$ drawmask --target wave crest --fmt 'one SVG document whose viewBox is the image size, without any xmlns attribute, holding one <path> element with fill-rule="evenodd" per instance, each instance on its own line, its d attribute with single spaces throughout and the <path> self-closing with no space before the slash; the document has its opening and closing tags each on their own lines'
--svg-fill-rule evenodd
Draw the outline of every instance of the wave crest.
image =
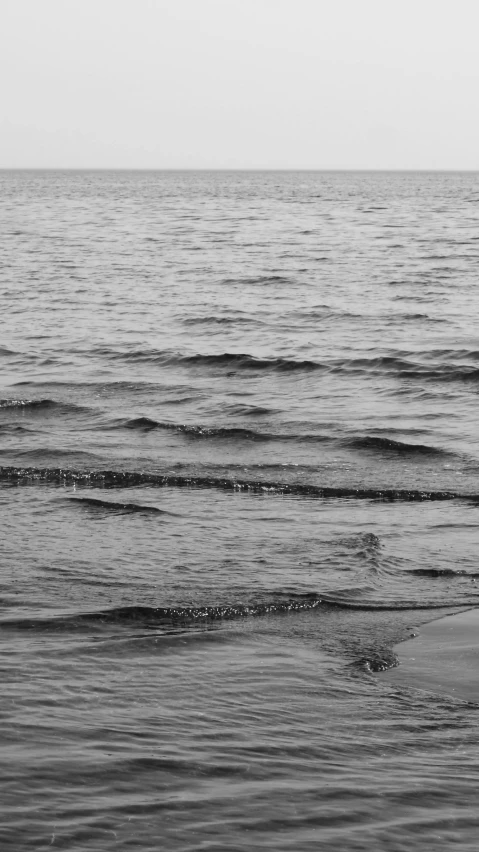
<svg viewBox="0 0 479 852">
<path fill-rule="evenodd" d="M 320 595 L 312 591 L 311 593 L 295 594 L 286 597 L 280 594 L 269 600 L 250 603 L 156 607 L 143 605 L 128 605 L 90 612 L 58 616 L 15 619 L 4 619 L 0 621 L 0 629 L 29 630 L 42 632 L 59 631 L 89 630 L 93 627 L 114 626 L 139 629 L 164 630 L 198 627 L 231 620 L 303 612 L 317 609 L 326 612 L 332 609 L 340 609 L 373 612 L 385 611 L 426 610 L 444 609 L 444 603 L 401 601 L 389 603 L 356 599 L 342 599 L 333 593 Z M 447 605 L 452 608 L 464 606 L 464 602 L 451 602 Z"/>
<path fill-rule="evenodd" d="M 412 444 L 388 438 L 375 436 L 366 436 L 349 439 L 344 443 L 351 448 L 362 450 L 361 449 L 391 453 L 403 455 L 425 455 L 446 456 L 450 454 L 443 449 L 431 446 L 419 444 Z"/>
<path fill-rule="evenodd" d="M 123 514 L 134 513 L 149 513 L 161 515 L 174 515 L 176 514 L 159 508 L 154 506 L 139 504 L 132 502 L 121 502 L 89 497 L 68 497 L 67 500 L 71 503 L 75 503 L 87 508 L 119 513 Z"/>
<path fill-rule="evenodd" d="M 249 480 L 223 477 L 189 476 L 169 474 L 153 474 L 134 472 L 107 470 L 77 470 L 61 468 L 42 468 L 4 466 L 0 468 L 0 480 L 19 483 L 44 482 L 60 484 L 73 484 L 106 488 L 142 486 L 188 488 L 210 488 L 226 491 L 317 498 L 375 500 L 385 502 L 410 502 L 458 500 L 479 503 L 479 495 L 448 491 L 440 491 L 409 489 L 365 488 L 342 486 L 323 487 L 304 483 L 288 483 Z"/>
</svg>

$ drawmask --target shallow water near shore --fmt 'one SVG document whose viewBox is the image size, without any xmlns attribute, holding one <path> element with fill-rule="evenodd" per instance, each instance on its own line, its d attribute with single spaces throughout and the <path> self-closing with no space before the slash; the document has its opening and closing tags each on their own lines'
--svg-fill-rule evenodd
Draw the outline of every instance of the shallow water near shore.
<svg viewBox="0 0 479 852">
<path fill-rule="evenodd" d="M 472 702 L 479 703 L 479 685 L 477 676 L 479 661 L 479 645 L 478 641 L 479 611 L 477 607 L 460 613 L 433 621 L 423 627 L 420 632 L 411 639 L 400 644 L 397 649 L 399 665 L 382 671 L 382 676 L 390 683 L 399 684 L 446 695 Z"/>
<path fill-rule="evenodd" d="M 2 756 L 1 849 L 174 850 L 473 850 L 477 849 L 478 707 L 474 697 L 376 675 L 398 663 L 398 643 L 415 635 L 434 619 L 478 607 L 479 448 L 476 425 L 479 343 L 475 327 L 479 226 L 479 174 L 293 173 L 1 172 L 0 208 L 3 251 L 0 287 L 0 525 L 1 552 L 0 629 Z"/>
</svg>

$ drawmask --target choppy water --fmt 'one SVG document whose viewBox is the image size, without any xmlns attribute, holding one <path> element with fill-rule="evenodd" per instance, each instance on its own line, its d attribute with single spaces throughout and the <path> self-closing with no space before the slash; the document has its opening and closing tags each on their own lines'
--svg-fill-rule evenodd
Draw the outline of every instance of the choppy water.
<svg viewBox="0 0 479 852">
<path fill-rule="evenodd" d="M 392 645 L 438 615 L 477 605 L 479 499 L 477 277 L 479 254 L 479 174 L 192 173 L 78 173 L 2 172 L 0 176 L 0 452 L 2 809 L 1 850 L 339 850 L 473 850 L 477 849 L 478 713 L 476 705 L 379 682 L 373 673 L 396 662 Z"/>
</svg>

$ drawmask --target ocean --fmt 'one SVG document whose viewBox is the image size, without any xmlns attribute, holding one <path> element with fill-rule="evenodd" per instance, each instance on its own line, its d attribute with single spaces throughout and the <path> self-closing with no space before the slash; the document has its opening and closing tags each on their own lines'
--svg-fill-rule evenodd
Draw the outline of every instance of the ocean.
<svg viewBox="0 0 479 852">
<path fill-rule="evenodd" d="M 377 673 L 397 664 L 395 645 L 435 618 L 479 605 L 479 488 L 477 291 L 479 262 L 479 173 L 5 171 L 0 173 L 0 480 L 1 850 L 106 850 L 404 852 L 478 849 L 479 705 L 381 680 Z"/>
</svg>

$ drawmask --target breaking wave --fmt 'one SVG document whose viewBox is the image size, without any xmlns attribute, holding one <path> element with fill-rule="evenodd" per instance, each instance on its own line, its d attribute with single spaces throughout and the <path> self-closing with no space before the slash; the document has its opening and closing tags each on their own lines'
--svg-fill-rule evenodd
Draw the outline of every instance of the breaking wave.
<svg viewBox="0 0 479 852">
<path fill-rule="evenodd" d="M 315 609 L 326 611 L 334 608 L 363 611 L 429 610 L 444 609 L 444 603 L 416 603 L 409 601 L 393 603 L 336 600 L 333 595 L 319 595 L 315 593 L 305 593 L 282 598 L 246 604 L 156 607 L 141 605 L 130 605 L 90 612 L 48 617 L 6 619 L 0 620 L 0 629 L 33 630 L 46 632 L 90 629 L 96 625 L 113 626 L 140 629 L 167 629 L 199 626 L 214 622 L 307 611 Z M 451 608 L 460 607 L 461 603 L 450 603 Z"/>
<path fill-rule="evenodd" d="M 80 412 L 88 412 L 92 410 L 87 407 L 68 402 L 57 401 L 49 398 L 34 399 L 16 398 L 8 398 L 4 399 L 0 399 L 0 410 L 12 411 L 18 410 L 24 412 L 40 413 L 47 412 L 53 412 L 61 414 L 72 414 Z"/>
<path fill-rule="evenodd" d="M 19 409 L 24 410 L 29 409 L 40 410 L 51 409 L 57 405 L 54 400 L 48 399 L 38 399 L 9 398 L 5 399 L 0 399 L 0 409 Z"/>
<path fill-rule="evenodd" d="M 479 493 L 463 493 L 452 491 L 408 489 L 370 488 L 362 488 L 343 486 L 324 487 L 303 483 L 294 483 L 288 484 L 275 481 L 260 481 L 222 477 L 191 476 L 106 470 L 77 470 L 62 468 L 43 468 L 4 466 L 0 468 L 0 480 L 19 483 L 40 482 L 63 484 L 73 484 L 106 488 L 143 486 L 187 488 L 210 488 L 225 491 L 318 498 L 341 498 L 395 502 L 445 501 L 457 500 L 479 503 Z"/>
</svg>

